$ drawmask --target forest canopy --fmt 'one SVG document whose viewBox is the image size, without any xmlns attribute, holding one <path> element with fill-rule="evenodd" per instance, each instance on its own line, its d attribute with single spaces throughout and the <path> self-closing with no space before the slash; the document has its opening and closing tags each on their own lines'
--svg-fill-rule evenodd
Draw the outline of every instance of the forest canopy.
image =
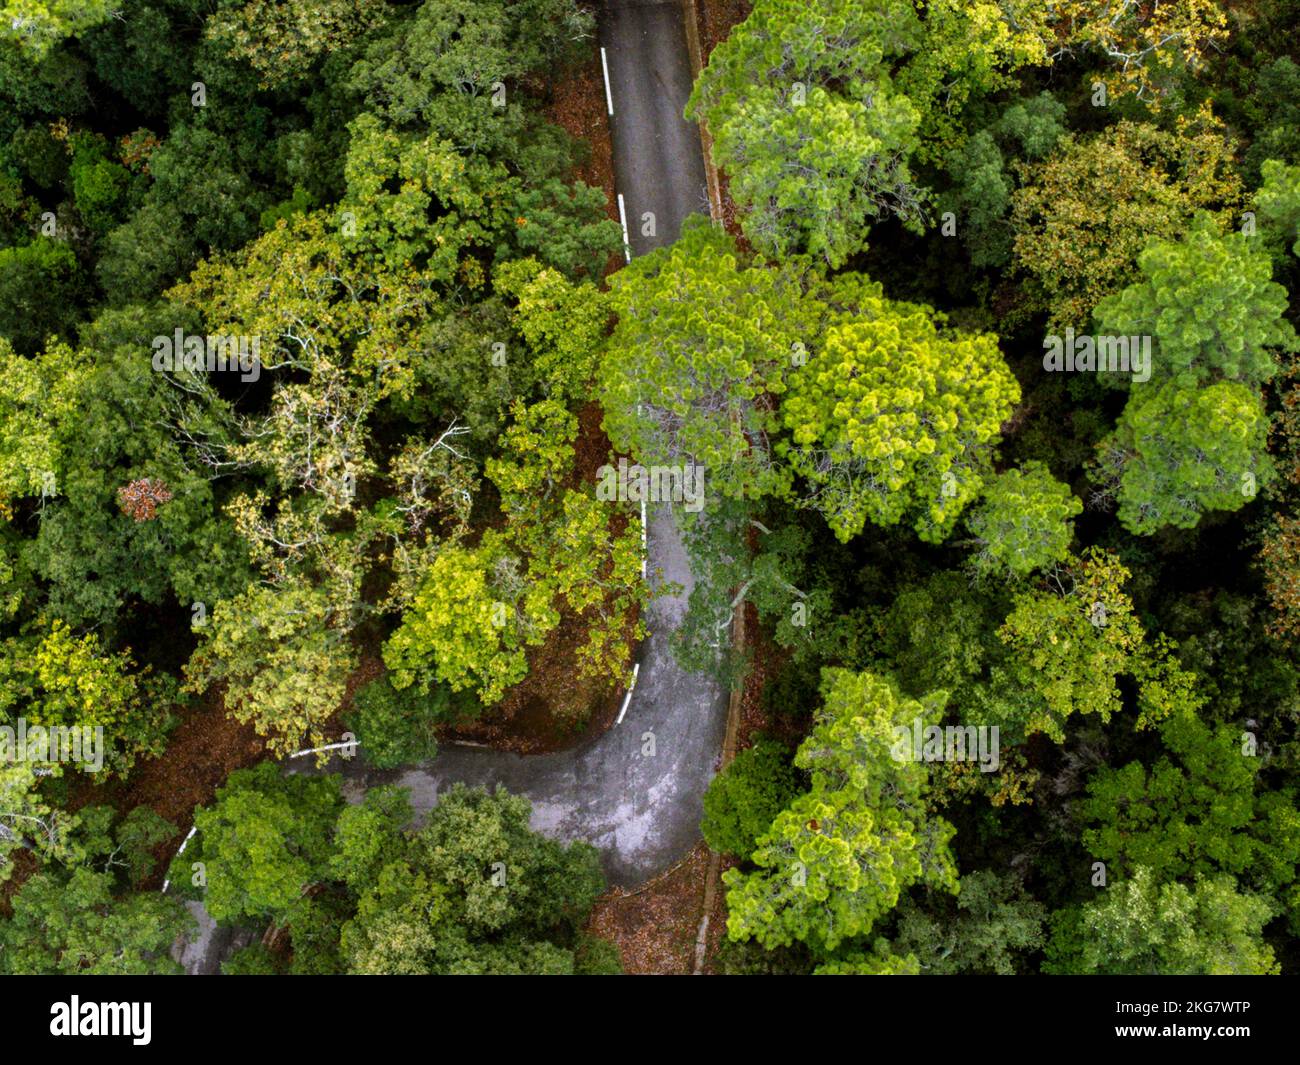
<svg viewBox="0 0 1300 1065">
<path fill-rule="evenodd" d="M 225 973 L 590 974 L 641 970 L 609 913 L 610 827 L 556 838 L 554 811 L 506 788 L 355 786 L 353 756 L 389 780 L 466 743 L 524 756 L 577 750 L 612 729 L 652 666 L 682 673 L 671 698 L 745 712 L 628 749 L 732 737 L 739 752 L 691 751 L 704 774 L 689 808 L 707 849 L 723 857 L 724 932 L 696 965 L 721 974 L 1264 974 L 1300 972 L 1300 515 L 1300 53 L 1300 2 L 944 0 L 706 0 L 701 70 L 671 114 L 704 129 L 710 182 L 684 189 L 686 221 L 631 252 L 616 115 L 597 46 L 608 13 L 579 0 L 0 0 L 0 973 L 173 973 L 196 906 L 249 941 L 222 964 Z M 76 758 L 46 757 L 76 734 Z"/>
</svg>

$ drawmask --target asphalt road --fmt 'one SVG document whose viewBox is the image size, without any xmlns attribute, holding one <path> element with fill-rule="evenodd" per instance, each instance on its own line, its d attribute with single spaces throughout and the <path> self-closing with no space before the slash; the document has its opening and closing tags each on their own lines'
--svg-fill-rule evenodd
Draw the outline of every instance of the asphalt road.
<svg viewBox="0 0 1300 1065">
<path fill-rule="evenodd" d="M 599 848 L 610 883 L 634 887 L 672 866 L 698 841 L 703 793 L 714 773 L 726 726 L 727 694 L 709 679 L 683 672 L 673 660 L 667 641 L 681 619 L 693 581 L 671 509 L 650 505 L 647 565 L 652 578 L 683 586 L 679 595 L 657 598 L 647 612 L 649 635 L 639 650 L 639 677 L 623 721 L 583 746 L 569 751 L 528 757 L 470 747 L 446 747 L 431 763 L 382 773 L 366 765 L 363 752 L 351 760 L 336 758 L 326 769 L 343 771 L 348 798 L 357 802 L 368 788 L 390 782 L 407 788 L 417 815 L 428 811 L 452 783 L 501 785 L 533 802 L 532 827 L 557 839 L 589 841 Z M 681 117 L 692 83 L 681 5 L 676 1 L 608 0 L 599 31 L 608 70 L 616 183 L 623 200 L 632 254 L 641 254 L 674 240 L 688 214 L 707 211 L 706 182 L 698 127 Z M 202 930 L 179 954 L 187 973 L 214 973 L 235 942 L 227 931 L 216 929 L 200 905 L 191 904 Z"/>
<path fill-rule="evenodd" d="M 542 833 L 566 840 L 585 839 L 598 847 L 611 884 L 636 886 L 673 865 L 698 841 L 703 793 L 713 774 L 722 743 L 727 713 L 725 693 L 708 679 L 683 672 L 672 658 L 667 639 L 682 617 L 691 577 L 671 513 L 667 506 L 650 510 L 648 538 L 650 573 L 662 572 L 658 579 L 683 584 L 685 592 L 653 601 L 647 615 L 649 635 L 641 646 L 639 677 L 623 721 L 579 748 L 552 754 L 524 756 L 472 747 L 444 747 L 430 764 L 380 773 L 364 765 L 364 751 L 349 762 L 337 758 L 330 769 L 342 767 L 348 799 L 359 802 L 365 791 L 382 783 L 407 787 L 417 815 L 432 808 L 440 792 L 456 782 L 492 786 L 499 784 L 533 802 L 532 826 Z"/>
<path fill-rule="evenodd" d="M 623 198 L 632 253 L 638 255 L 675 240 L 688 213 L 708 212 L 707 187 L 699 128 L 682 117 L 693 84 L 680 0 L 608 0 L 601 24 L 600 43 L 605 48 L 613 110 L 611 121 L 617 189 Z M 643 235 L 647 212 L 653 215 L 654 235 Z"/>
</svg>

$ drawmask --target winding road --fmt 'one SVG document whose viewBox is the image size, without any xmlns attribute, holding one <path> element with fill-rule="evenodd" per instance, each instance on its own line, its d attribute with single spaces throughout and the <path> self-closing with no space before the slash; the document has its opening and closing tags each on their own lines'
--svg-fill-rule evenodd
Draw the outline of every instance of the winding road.
<svg viewBox="0 0 1300 1065">
<path fill-rule="evenodd" d="M 621 721 L 580 748 L 530 757 L 470 747 L 446 747 L 428 764 L 382 772 L 365 765 L 364 749 L 353 759 L 335 759 L 328 769 L 342 771 L 347 798 L 357 802 L 370 787 L 392 783 L 409 789 L 416 814 L 426 813 L 451 784 L 501 785 L 533 802 L 532 827 L 554 838 L 589 841 L 599 849 L 611 884 L 635 887 L 670 867 L 698 841 L 703 797 L 723 742 L 727 712 L 726 692 L 709 678 L 681 671 L 670 653 L 669 638 L 680 622 L 693 581 L 671 508 L 650 504 L 648 514 L 648 570 L 652 578 L 682 586 L 680 593 L 654 599 L 647 611 L 648 636 L 640 648 L 638 679 Z M 599 32 L 607 81 L 617 186 L 631 254 L 641 254 L 674 240 L 688 214 L 707 211 L 706 181 L 699 128 L 681 117 L 693 83 L 680 0 L 607 0 Z M 238 941 L 231 929 L 217 928 L 199 904 L 190 904 L 201 930 L 177 955 L 188 973 L 214 973 Z"/>
</svg>

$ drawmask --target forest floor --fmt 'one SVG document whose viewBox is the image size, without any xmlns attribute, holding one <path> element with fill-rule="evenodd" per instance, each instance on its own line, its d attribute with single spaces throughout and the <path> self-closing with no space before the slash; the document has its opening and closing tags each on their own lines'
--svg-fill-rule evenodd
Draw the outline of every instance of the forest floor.
<svg viewBox="0 0 1300 1065">
<path fill-rule="evenodd" d="M 241 724 L 228 714 L 220 690 L 213 690 L 183 715 L 179 725 L 169 734 L 166 749 L 160 757 L 139 760 L 125 780 L 115 777 L 90 785 L 74 784 L 68 806 L 73 812 L 88 805 L 109 804 L 123 814 L 145 805 L 177 827 L 177 833 L 154 849 L 158 864 L 155 874 L 140 885 L 145 889 L 161 889 L 168 864 L 193 821 L 193 810 L 211 802 L 232 771 L 255 764 L 266 756 L 264 739 L 249 725 Z"/>
<path fill-rule="evenodd" d="M 569 749 L 605 732 L 614 722 L 626 691 L 626 679 L 612 685 L 607 677 L 584 677 L 579 673 L 578 652 L 588 637 L 588 628 L 581 616 L 562 610 L 562 621 L 541 646 L 529 649 L 527 676 L 477 721 L 440 730 L 440 739 L 485 745 L 519 754 L 537 754 Z M 575 469 L 568 486 L 596 483 L 598 468 L 609 459 L 611 445 L 601 426 L 603 411 L 593 400 L 579 412 L 579 434 L 575 444 Z M 637 652 L 633 629 L 637 619 L 634 614 L 626 619 L 625 638 L 630 648 L 629 661 L 634 660 Z M 616 536 L 624 531 L 628 518 L 618 513 L 610 524 Z"/>
<path fill-rule="evenodd" d="M 598 46 L 588 61 L 575 69 L 561 82 L 548 86 L 548 100 L 545 110 L 547 118 L 585 146 L 587 158 L 577 167 L 574 177 L 590 186 L 604 190 L 608 217 L 615 221 L 619 220 L 613 164 L 613 146 L 606 108 L 602 65 Z M 622 254 L 613 253 L 606 264 L 605 277 L 625 264 Z"/>
<path fill-rule="evenodd" d="M 619 948 L 625 973 L 636 975 L 689 975 L 693 968 L 696 938 L 710 849 L 701 840 L 680 863 L 645 885 L 631 889 L 614 889 L 599 899 L 586 929 L 592 934 L 615 943 Z M 711 941 L 720 938 L 722 923 L 715 919 L 711 924 Z"/>
</svg>

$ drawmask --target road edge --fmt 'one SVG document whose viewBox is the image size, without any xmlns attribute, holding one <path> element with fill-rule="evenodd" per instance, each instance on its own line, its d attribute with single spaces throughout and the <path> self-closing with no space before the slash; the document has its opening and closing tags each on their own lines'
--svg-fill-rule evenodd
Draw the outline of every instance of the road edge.
<svg viewBox="0 0 1300 1065">
<path fill-rule="evenodd" d="M 712 160 L 712 138 L 706 122 L 701 119 L 697 123 L 700 133 L 702 154 L 704 160 L 707 190 L 711 217 L 715 224 L 723 225 L 723 211 L 720 180 L 718 171 Z M 699 16 L 697 0 L 681 0 L 683 10 L 687 44 L 692 70 L 693 83 L 697 82 L 704 65 L 699 28 Z"/>
<path fill-rule="evenodd" d="M 706 876 L 701 919 L 697 930 L 693 975 L 702 975 L 707 951 L 709 929 L 720 886 L 721 856 L 711 849 Z M 712 139 L 706 122 L 702 119 L 697 122 L 700 132 L 711 218 L 715 225 L 724 225 L 720 180 L 717 168 L 712 160 Z M 739 728 L 740 708 L 744 690 L 742 686 L 733 687 L 729 694 L 728 717 L 718 772 L 724 771 L 734 758 Z M 698 0 L 682 0 L 688 50 L 690 54 L 693 77 L 697 82 L 704 65 L 699 29 Z M 745 644 L 745 605 L 743 601 L 733 609 L 732 643 L 738 657 L 742 656 Z"/>
</svg>

